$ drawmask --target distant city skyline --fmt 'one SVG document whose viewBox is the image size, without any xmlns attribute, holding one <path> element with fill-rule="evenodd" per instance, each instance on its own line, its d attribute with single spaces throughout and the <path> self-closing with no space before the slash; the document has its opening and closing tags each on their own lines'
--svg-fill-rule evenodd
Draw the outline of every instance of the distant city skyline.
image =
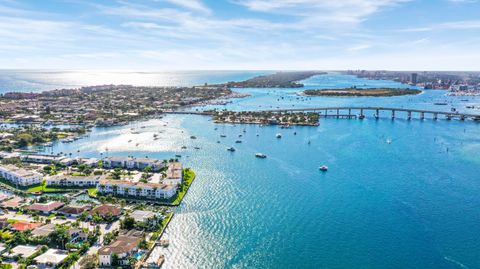
<svg viewBox="0 0 480 269">
<path fill-rule="evenodd" d="M 332 70 L 358 69 L 479 71 L 480 53 L 478 49 L 480 42 L 480 0 L 351 0 L 335 1 L 313 0 L 177 0 L 101 1 L 91 2 L 75 0 L 61 0 L 26 1 L 0 0 L 0 67 L 26 69 L 106 69 L 141 70 L 255 69 L 260 70 L 301 69 Z"/>
</svg>

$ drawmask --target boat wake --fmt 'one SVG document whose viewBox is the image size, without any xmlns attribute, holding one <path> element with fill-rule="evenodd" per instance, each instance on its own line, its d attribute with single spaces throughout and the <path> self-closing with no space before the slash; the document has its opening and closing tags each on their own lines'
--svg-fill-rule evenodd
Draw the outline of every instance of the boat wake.
<svg viewBox="0 0 480 269">
<path fill-rule="evenodd" d="M 453 259 L 449 257 L 445 256 L 444 259 L 459 266 L 461 268 L 468 269 L 469 267 L 465 265 L 460 262 Z"/>
</svg>

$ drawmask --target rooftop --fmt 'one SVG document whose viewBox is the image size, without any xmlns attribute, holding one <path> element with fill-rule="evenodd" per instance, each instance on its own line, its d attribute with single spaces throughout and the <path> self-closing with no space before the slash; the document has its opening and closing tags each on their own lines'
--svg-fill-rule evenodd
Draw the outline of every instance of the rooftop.
<svg viewBox="0 0 480 269">
<path fill-rule="evenodd" d="M 37 263 L 44 264 L 49 263 L 55 265 L 61 263 L 68 256 L 66 252 L 62 250 L 56 249 L 48 249 L 46 252 L 38 256 L 34 259 Z"/>
</svg>

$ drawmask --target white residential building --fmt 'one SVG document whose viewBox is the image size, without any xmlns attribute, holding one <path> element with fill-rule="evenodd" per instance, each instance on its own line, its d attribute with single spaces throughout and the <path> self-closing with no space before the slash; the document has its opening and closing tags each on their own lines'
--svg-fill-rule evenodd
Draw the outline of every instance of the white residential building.
<svg viewBox="0 0 480 269">
<path fill-rule="evenodd" d="M 38 184 L 40 184 L 42 180 L 42 174 L 32 170 L 28 170 L 12 165 L 0 165 L 0 176 L 13 183 L 13 184 L 17 184 L 23 186 L 28 186 Z"/>
<path fill-rule="evenodd" d="M 133 169 L 142 170 L 147 167 L 151 167 L 153 171 L 158 171 L 165 167 L 165 163 L 162 160 L 146 158 L 119 157 L 108 157 L 103 160 L 103 166 L 106 168 L 116 168 Z"/>
<path fill-rule="evenodd" d="M 133 182 L 122 180 L 101 180 L 97 188 L 100 193 L 106 194 L 110 193 L 114 195 L 127 196 L 132 196 L 141 198 L 154 199 L 167 199 L 173 197 L 176 193 L 177 188 L 171 185 L 150 183 Z"/>
<path fill-rule="evenodd" d="M 164 184 L 176 186 L 182 184 L 183 172 L 183 168 L 181 163 L 177 162 L 171 162 L 168 164 L 168 168 L 166 172 L 166 176 L 162 181 Z"/>
<path fill-rule="evenodd" d="M 56 175 L 46 179 L 46 185 L 49 186 L 73 187 L 94 187 L 98 185 L 102 176 L 98 175 L 82 176 L 60 175 Z"/>
</svg>

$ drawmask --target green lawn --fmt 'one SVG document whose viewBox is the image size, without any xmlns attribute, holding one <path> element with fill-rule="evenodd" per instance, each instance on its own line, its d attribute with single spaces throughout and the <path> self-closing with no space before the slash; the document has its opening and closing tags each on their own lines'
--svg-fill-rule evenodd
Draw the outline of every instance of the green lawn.
<svg viewBox="0 0 480 269">
<path fill-rule="evenodd" d="M 192 183 L 196 176 L 194 171 L 191 169 L 184 169 L 184 175 L 182 187 L 180 191 L 171 199 L 173 199 L 171 203 L 173 205 L 179 205 L 182 200 L 188 189 Z"/>
<path fill-rule="evenodd" d="M 62 188 L 58 188 L 48 187 L 46 186 L 46 182 L 43 182 L 42 185 L 31 187 L 27 189 L 28 194 L 29 193 L 36 192 L 56 192 L 69 191 L 66 189 Z"/>
<path fill-rule="evenodd" d="M 98 196 L 97 195 L 98 189 L 95 187 L 91 188 L 89 188 L 88 191 L 89 196 L 94 197 Z"/>
</svg>

